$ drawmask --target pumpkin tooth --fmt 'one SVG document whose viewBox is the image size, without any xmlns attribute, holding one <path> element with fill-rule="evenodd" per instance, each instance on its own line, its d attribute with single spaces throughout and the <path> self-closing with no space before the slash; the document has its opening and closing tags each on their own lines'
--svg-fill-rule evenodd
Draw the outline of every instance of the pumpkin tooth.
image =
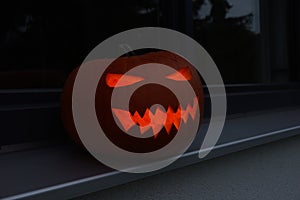
<svg viewBox="0 0 300 200">
<path fill-rule="evenodd" d="M 168 134 L 169 134 L 173 125 L 175 126 L 178 131 L 180 125 L 181 119 L 181 109 L 179 106 L 175 113 L 171 106 L 169 106 L 167 112 L 167 118 L 165 123 L 164 126 Z"/>
<path fill-rule="evenodd" d="M 149 125 L 151 121 L 149 113 L 151 111 L 148 109 L 147 108 L 144 114 L 144 115 L 141 116 L 137 111 L 133 114 L 135 115 L 130 115 L 132 120 L 133 121 L 137 124 L 143 127 L 148 125 L 148 123 Z"/>
<path fill-rule="evenodd" d="M 186 107 L 186 109 L 182 109 L 181 116 L 182 120 L 183 118 L 184 123 L 188 123 L 187 122 L 190 115 L 193 120 L 194 120 L 196 116 L 196 112 L 198 109 L 198 101 L 197 97 L 194 97 L 193 102 L 193 106 L 192 106 L 188 103 Z"/>
<path fill-rule="evenodd" d="M 131 114 L 128 111 L 120 109 L 114 108 L 112 108 L 113 113 L 114 113 L 125 130 L 126 131 L 127 131 L 136 124 L 135 123 L 132 119 L 130 119 Z"/>
</svg>

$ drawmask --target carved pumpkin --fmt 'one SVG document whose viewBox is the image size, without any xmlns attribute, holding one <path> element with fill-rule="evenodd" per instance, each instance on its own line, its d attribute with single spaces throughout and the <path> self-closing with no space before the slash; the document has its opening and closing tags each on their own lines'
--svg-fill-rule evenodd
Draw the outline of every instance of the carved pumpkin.
<svg viewBox="0 0 300 200">
<path fill-rule="evenodd" d="M 175 54 L 165 51 L 160 51 L 141 55 L 143 56 L 122 57 L 117 59 L 110 64 L 105 71 L 100 79 L 95 96 L 95 109 L 98 121 L 105 134 L 110 141 L 117 146 L 128 151 L 138 153 L 145 153 L 157 150 L 168 144 L 176 135 L 180 126 L 188 126 L 190 122 L 196 118 L 196 113 L 201 113 L 198 118 L 202 119 L 203 109 L 203 94 L 201 81 L 196 69 L 191 64 L 181 57 Z M 158 63 L 172 68 L 174 72 L 170 74 L 156 73 L 159 79 L 168 81 L 176 87 L 181 88 L 184 82 L 188 82 L 193 89 L 195 96 L 186 96 L 187 102 L 185 105 L 181 105 L 177 97 L 170 88 L 154 82 L 143 84 L 142 83 L 147 80 L 147 73 L 136 75 L 127 73 L 141 65 L 149 64 L 150 63 Z M 72 90 L 78 69 L 77 67 L 70 75 L 65 85 L 61 100 L 62 118 L 67 131 L 71 137 L 76 143 L 81 144 L 74 123 L 72 113 Z M 128 110 L 120 108 L 114 106 L 112 99 L 114 97 L 114 91 L 125 91 L 137 84 L 142 84 L 130 95 Z M 131 129 L 136 129 L 140 136 L 130 134 Z M 179 95 L 186 95 L 184 87 L 179 90 Z M 101 140 L 98 144 L 101 145 Z"/>
</svg>

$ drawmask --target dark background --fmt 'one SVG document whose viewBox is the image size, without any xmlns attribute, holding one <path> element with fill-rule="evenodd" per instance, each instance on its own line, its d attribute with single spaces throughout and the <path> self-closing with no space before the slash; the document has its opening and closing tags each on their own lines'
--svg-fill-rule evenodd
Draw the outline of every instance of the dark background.
<svg viewBox="0 0 300 200">
<path fill-rule="evenodd" d="M 0 34 L 0 88 L 4 89 L 39 88 L 61 88 L 69 73 L 80 64 L 90 51 L 103 40 L 119 32 L 133 28 L 148 26 L 156 26 L 174 29 L 191 36 L 202 45 L 210 54 L 218 66 L 226 84 L 253 84 L 262 83 L 266 84 L 296 82 L 300 80 L 298 54 L 299 44 L 299 19 L 297 10 L 299 3 L 295 0 L 284 1 L 280 0 L 267 0 L 263 1 L 255 0 L 249 0 L 243 3 L 237 0 L 192 0 L 188 1 L 148 0 L 106 1 L 74 1 L 66 2 L 26 0 L 28 1 L 4 1 L 1 6 L 0 21 L 1 25 Z"/>
</svg>

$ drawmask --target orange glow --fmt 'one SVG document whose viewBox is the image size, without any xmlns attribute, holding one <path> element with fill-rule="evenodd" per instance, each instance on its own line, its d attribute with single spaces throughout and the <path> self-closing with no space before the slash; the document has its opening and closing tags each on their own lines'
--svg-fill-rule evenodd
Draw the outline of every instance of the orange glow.
<svg viewBox="0 0 300 200">
<path fill-rule="evenodd" d="M 112 74 L 110 73 L 106 75 L 106 84 L 110 87 L 121 87 L 131 85 L 133 84 L 141 81 L 144 80 L 142 77 L 133 76 L 129 75 L 119 74 Z"/>
<path fill-rule="evenodd" d="M 169 134 L 173 124 L 178 131 L 182 119 L 185 124 L 188 122 L 189 115 L 194 121 L 198 107 L 198 100 L 196 96 L 193 101 L 193 107 L 188 103 L 186 109 L 184 109 L 179 106 L 176 112 L 169 106 L 166 112 L 160 109 L 159 107 L 156 109 L 154 114 L 147 108 L 143 116 L 141 116 L 137 111 L 133 115 L 128 111 L 125 110 L 114 108 L 111 109 L 125 130 L 126 132 L 135 125 L 139 125 L 140 133 L 143 134 L 152 127 L 154 138 L 156 138 L 161 129 L 164 127 L 167 133 Z"/>
<path fill-rule="evenodd" d="M 174 80 L 177 81 L 184 81 L 191 80 L 192 76 L 191 72 L 189 68 L 190 67 L 185 67 L 181 69 L 176 72 L 171 74 L 165 77 L 168 79 Z"/>
</svg>

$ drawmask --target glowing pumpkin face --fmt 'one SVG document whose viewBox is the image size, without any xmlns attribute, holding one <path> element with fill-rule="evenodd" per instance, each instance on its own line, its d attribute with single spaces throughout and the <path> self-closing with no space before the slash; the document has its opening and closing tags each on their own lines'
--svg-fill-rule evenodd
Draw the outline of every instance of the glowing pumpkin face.
<svg viewBox="0 0 300 200">
<path fill-rule="evenodd" d="M 140 56 L 127 57 L 116 59 L 105 71 L 99 81 L 95 98 L 95 109 L 99 123 L 108 139 L 117 146 L 128 151 L 138 153 L 144 153 L 154 151 L 159 149 L 170 143 L 177 133 L 181 126 L 188 126 L 190 122 L 196 119 L 198 115 L 203 113 L 203 93 L 200 78 L 195 68 L 184 59 L 177 55 L 166 51 L 159 51 L 161 52 L 150 53 Z M 71 100 L 70 86 L 74 83 L 75 71 L 66 84 L 64 91 L 62 108 L 69 108 L 62 111 L 67 113 L 71 112 L 71 107 L 64 105 Z M 71 133 L 72 137 L 78 140 L 75 127 L 71 120 L 64 119 L 67 128 Z M 131 94 L 128 98 L 128 105 L 124 107 L 118 105 L 129 93 Z M 194 91 L 193 96 L 188 96 L 186 92 L 186 84 L 190 85 Z M 185 102 L 180 104 L 177 97 L 180 96 L 184 97 Z M 65 114 L 62 118 L 70 118 L 72 114 Z M 177 91 L 176 96 L 171 88 L 176 88 Z M 161 65 L 155 67 L 153 63 L 158 63 Z M 163 82 L 167 84 L 158 84 Z"/>
</svg>

